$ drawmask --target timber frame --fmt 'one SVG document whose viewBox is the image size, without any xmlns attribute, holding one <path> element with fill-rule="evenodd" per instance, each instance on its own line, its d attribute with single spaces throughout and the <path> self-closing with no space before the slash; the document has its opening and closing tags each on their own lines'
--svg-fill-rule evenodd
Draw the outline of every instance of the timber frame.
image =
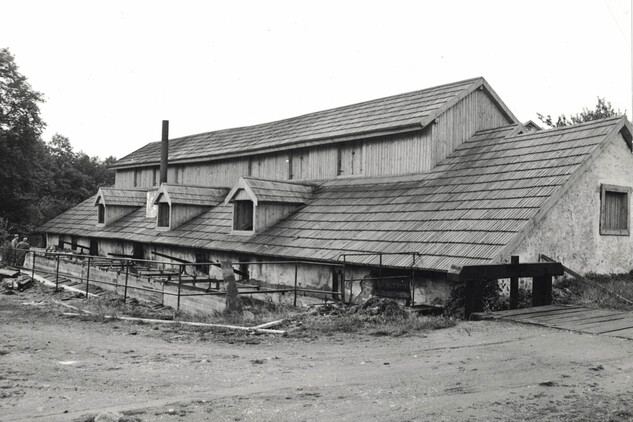
<svg viewBox="0 0 633 422">
<path fill-rule="evenodd" d="M 510 292 L 510 309 L 518 309 L 518 278 L 532 278 L 533 283 L 532 294 L 532 306 L 544 306 L 552 303 L 552 277 L 564 275 L 564 266 L 559 262 L 519 263 L 519 256 L 513 256 L 511 264 L 495 264 L 473 265 L 452 268 L 448 273 L 448 279 L 455 282 L 464 283 L 466 288 L 465 295 L 465 317 L 469 318 L 473 312 L 484 312 L 484 306 L 482 286 L 484 282 L 494 280 L 511 279 Z"/>
</svg>

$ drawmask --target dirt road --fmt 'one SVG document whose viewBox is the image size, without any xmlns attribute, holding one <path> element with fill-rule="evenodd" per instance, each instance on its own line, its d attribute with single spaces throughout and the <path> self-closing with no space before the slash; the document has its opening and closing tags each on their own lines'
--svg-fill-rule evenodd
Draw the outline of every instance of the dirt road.
<svg viewBox="0 0 633 422">
<path fill-rule="evenodd" d="M 90 417 L 108 410 L 124 413 L 131 421 L 457 421 L 512 420 L 579 421 L 583 420 L 612 421 L 633 420 L 633 341 L 579 334 L 537 327 L 495 322 L 463 322 L 455 327 L 404 337 L 378 337 L 342 334 L 314 337 L 284 337 L 231 335 L 180 331 L 176 328 L 113 321 L 105 323 L 65 317 L 41 295 L 27 292 L 0 296 L 0 421 L 89 421 Z"/>
</svg>

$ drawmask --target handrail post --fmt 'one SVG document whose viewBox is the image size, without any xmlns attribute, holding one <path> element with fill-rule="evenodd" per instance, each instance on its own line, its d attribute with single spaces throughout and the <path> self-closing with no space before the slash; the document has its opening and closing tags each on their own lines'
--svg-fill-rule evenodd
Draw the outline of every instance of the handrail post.
<svg viewBox="0 0 633 422">
<path fill-rule="evenodd" d="M 35 265 L 36 253 L 37 252 L 33 251 L 32 266 L 32 272 L 31 277 L 33 281 L 35 280 L 34 277 L 35 269 Z"/>
<path fill-rule="evenodd" d="M 344 253 L 343 256 L 343 273 L 341 276 L 341 289 L 343 292 L 343 303 L 345 303 L 345 275 L 347 267 L 346 262 L 347 264 L 347 258 Z M 349 284 L 349 295 L 350 301 L 351 303 L 352 295 L 352 288 L 353 283 L 351 281 Z"/>
<path fill-rule="evenodd" d="M 294 302 L 293 306 L 297 307 L 297 298 L 298 270 L 298 262 L 299 261 L 295 262 L 294 281 Z"/>
<path fill-rule="evenodd" d="M 55 289 L 56 291 L 60 288 L 58 286 L 59 284 L 59 273 L 60 259 L 60 255 L 57 255 L 56 258 L 56 274 Z"/>
<path fill-rule="evenodd" d="M 177 310 L 178 312 L 180 307 L 181 293 L 182 273 L 183 268 L 181 263 L 179 266 L 178 278 L 177 303 Z"/>
<path fill-rule="evenodd" d="M 517 309 L 519 300 L 519 279 L 514 275 L 510 279 L 510 309 Z M 511 256 L 511 260 L 512 270 L 516 269 L 517 264 L 519 264 L 519 256 L 514 255 Z"/>
<path fill-rule="evenodd" d="M 125 277 L 124 294 L 123 302 L 126 303 L 128 286 L 129 272 L 130 262 L 131 261 L 127 260 Z"/>
<path fill-rule="evenodd" d="M 89 290 L 90 276 L 91 258 L 92 257 L 88 257 L 88 262 L 86 280 L 86 299 L 90 298 L 89 297 Z"/>
<path fill-rule="evenodd" d="M 379 255 L 379 284 L 382 285 L 382 267 L 383 255 L 381 252 Z"/>
<path fill-rule="evenodd" d="M 412 253 L 412 263 L 411 267 L 410 284 L 410 293 L 411 301 L 410 306 L 413 306 L 415 302 L 415 287 L 414 283 L 415 273 L 415 253 Z"/>
</svg>

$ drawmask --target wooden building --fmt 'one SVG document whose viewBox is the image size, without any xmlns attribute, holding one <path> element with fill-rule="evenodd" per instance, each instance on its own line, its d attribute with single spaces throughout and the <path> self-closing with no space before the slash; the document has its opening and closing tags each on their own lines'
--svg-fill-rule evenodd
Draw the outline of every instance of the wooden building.
<svg viewBox="0 0 633 422">
<path fill-rule="evenodd" d="M 348 264 L 348 273 L 342 276 L 324 265 L 303 265 L 300 274 L 302 286 L 334 290 L 341 281 L 364 278 L 384 269 L 392 274 L 415 274 L 416 301 L 441 304 L 449 290 L 445 276 L 451 266 L 503 262 L 516 253 L 525 261 L 534 261 L 541 252 L 581 271 L 622 272 L 633 269 L 633 244 L 630 234 L 630 193 L 633 186 L 633 157 L 631 153 L 631 126 L 625 118 L 608 119 L 566 128 L 536 130 L 523 126 L 482 77 L 260 125 L 211 132 L 170 140 L 166 183 L 160 183 L 161 142 L 152 142 L 116 162 L 116 186 L 100 189 L 96 196 L 51 220 L 38 230 L 46 233 L 48 244 L 91 244 L 97 254 L 120 253 L 153 259 L 152 251 L 198 262 L 202 260 L 267 261 L 249 268 L 250 277 L 269 284 L 290 282 L 288 271 L 269 262 L 292 259 Z"/>
</svg>

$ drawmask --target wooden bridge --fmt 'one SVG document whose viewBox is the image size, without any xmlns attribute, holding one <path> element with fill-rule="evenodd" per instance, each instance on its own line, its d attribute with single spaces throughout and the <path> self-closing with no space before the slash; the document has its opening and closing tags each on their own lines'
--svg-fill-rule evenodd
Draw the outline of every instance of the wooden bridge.
<svg viewBox="0 0 633 422">
<path fill-rule="evenodd" d="M 605 335 L 624 338 L 633 339 L 633 313 L 624 311 L 600 309 L 591 309 L 575 306 L 548 305 L 529 308 L 501 311 L 489 313 L 472 313 L 472 319 L 497 319 L 530 324 L 585 333 Z"/>
</svg>

